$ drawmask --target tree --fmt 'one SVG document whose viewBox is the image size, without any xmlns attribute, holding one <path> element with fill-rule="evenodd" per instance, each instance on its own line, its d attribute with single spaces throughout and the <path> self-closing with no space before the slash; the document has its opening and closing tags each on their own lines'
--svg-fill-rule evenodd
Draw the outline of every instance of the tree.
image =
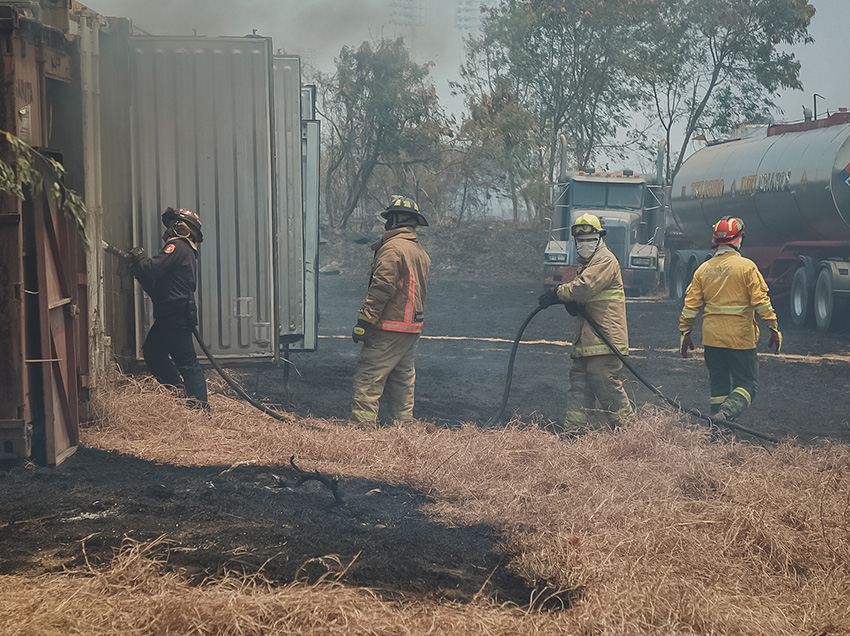
<svg viewBox="0 0 850 636">
<path fill-rule="evenodd" d="M 505 83 L 522 101 L 522 106 L 536 116 L 537 146 L 544 149 L 541 168 L 549 179 L 553 178 L 558 157 L 558 138 L 565 134 L 576 167 L 589 167 L 595 159 L 595 152 L 601 140 L 613 137 L 619 127 L 628 121 L 628 107 L 633 101 L 633 95 L 623 60 L 628 43 L 635 28 L 633 17 L 635 0 L 503 0 L 499 7 L 487 11 L 481 38 L 468 41 L 466 62 L 461 70 L 461 87 L 467 98 L 481 93 L 481 81 L 476 78 L 482 75 L 492 91 Z"/>
<path fill-rule="evenodd" d="M 321 103 L 320 112 L 330 125 L 330 134 L 325 151 L 325 204 L 331 225 L 345 226 L 366 192 L 375 169 L 380 165 L 404 165 L 425 161 L 447 129 L 429 74 L 429 67 L 412 62 L 404 41 L 400 38 L 395 40 L 382 39 L 374 43 L 365 42 L 357 49 L 344 47 L 336 61 L 336 73 L 330 77 L 319 77 Z"/>
<path fill-rule="evenodd" d="M 491 85 L 491 90 L 468 96 L 467 101 L 469 112 L 461 127 L 461 139 L 468 142 L 466 151 L 471 162 L 478 170 L 478 181 L 485 181 L 490 189 L 511 202 L 514 222 L 519 223 L 519 203 L 522 198 L 526 209 L 526 218 L 531 222 L 534 216 L 531 203 L 528 197 L 528 186 L 539 174 L 539 161 L 535 161 L 536 133 L 534 116 L 523 107 L 519 98 L 504 80 L 496 79 Z"/>
<path fill-rule="evenodd" d="M 666 171 L 669 184 L 686 157 L 689 141 L 695 132 L 727 130 L 735 123 L 763 119 L 774 106 L 772 99 L 779 88 L 801 88 L 799 77 L 800 66 L 793 54 L 776 47 L 812 41 L 807 29 L 816 9 L 806 0 L 643 0 L 641 28 L 637 30 L 631 72 L 648 109 L 664 129 L 668 151 Z M 682 134 L 681 140 L 673 148 L 674 136 Z"/>
</svg>

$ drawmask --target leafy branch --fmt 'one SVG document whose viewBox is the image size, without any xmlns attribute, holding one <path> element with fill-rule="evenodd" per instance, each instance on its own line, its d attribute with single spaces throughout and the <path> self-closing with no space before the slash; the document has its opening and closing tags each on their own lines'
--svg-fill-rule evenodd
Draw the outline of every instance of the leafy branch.
<svg viewBox="0 0 850 636">
<path fill-rule="evenodd" d="M 79 194 L 65 185 L 66 170 L 60 163 L 51 158 L 40 153 L 16 136 L 0 129 L 0 143 L 4 142 L 15 160 L 8 162 L 0 157 L 0 192 L 7 193 L 20 199 L 24 198 L 25 189 L 35 196 L 45 193 L 53 199 L 68 219 L 72 222 L 88 250 L 90 246 L 86 232 L 86 219 L 87 213 L 85 203 Z"/>
</svg>

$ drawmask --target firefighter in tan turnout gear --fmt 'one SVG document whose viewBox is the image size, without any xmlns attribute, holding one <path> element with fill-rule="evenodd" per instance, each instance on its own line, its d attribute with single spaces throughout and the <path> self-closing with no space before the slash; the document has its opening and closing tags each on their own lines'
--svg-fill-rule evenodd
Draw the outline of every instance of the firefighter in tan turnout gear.
<svg viewBox="0 0 850 636">
<path fill-rule="evenodd" d="M 392 419 L 402 424 L 413 421 L 415 372 L 414 358 L 423 323 L 430 259 L 417 238 L 417 226 L 429 226 L 417 204 L 409 198 L 395 196 L 381 216 L 386 219 L 384 236 L 370 247 L 374 252 L 367 294 L 352 334 L 353 341 L 364 344 L 355 366 L 351 422 L 368 429 L 377 426 L 380 399 L 386 387 L 386 400 Z"/>
<path fill-rule="evenodd" d="M 606 233 L 597 217 L 591 214 L 584 214 L 576 219 L 571 229 L 577 247 L 579 267 L 576 278 L 570 282 L 548 290 L 538 298 L 541 306 L 547 306 L 563 302 L 570 313 L 576 317 L 579 304 L 598 323 L 611 342 L 623 356 L 629 353 L 624 287 L 619 262 L 601 239 Z M 632 407 L 624 389 L 620 373 L 623 363 L 596 334 L 586 320 L 578 316 L 575 340 L 571 354 L 573 360 L 569 376 L 570 383 L 563 432 L 570 434 L 582 432 L 589 427 L 588 413 L 598 408 L 612 428 L 632 412 Z"/>
<path fill-rule="evenodd" d="M 705 362 L 710 376 L 710 413 L 723 419 L 734 420 L 752 403 L 758 387 L 756 345 L 760 334 L 755 321 L 755 314 L 759 315 L 771 331 L 769 346 L 779 353 L 782 343 L 782 335 L 778 327 L 777 318 L 768 295 L 768 287 L 754 262 L 741 256 L 739 252 L 744 235 L 744 221 L 734 217 L 724 217 L 715 224 L 713 233 L 714 255 L 697 269 L 687 291 L 680 319 L 680 353 L 684 359 L 695 348 L 690 334 L 701 309 L 704 316 L 702 334 Z"/>
</svg>

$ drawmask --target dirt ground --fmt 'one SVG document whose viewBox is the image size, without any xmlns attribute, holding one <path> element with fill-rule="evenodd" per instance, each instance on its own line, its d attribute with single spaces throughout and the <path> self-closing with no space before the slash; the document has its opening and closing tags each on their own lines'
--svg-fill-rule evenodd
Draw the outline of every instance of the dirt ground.
<svg viewBox="0 0 850 636">
<path fill-rule="evenodd" d="M 520 325 L 536 306 L 541 284 L 534 279 L 475 282 L 440 276 L 439 271 L 431 278 L 425 328 L 417 354 L 416 416 L 445 426 L 466 422 L 484 423 L 499 409 L 510 351 Z M 740 420 L 741 425 L 781 438 L 792 436 L 807 444 L 823 437 L 850 443 L 850 413 L 847 408 L 850 385 L 850 329 L 825 335 L 812 330 L 797 329 L 779 314 L 785 343 L 779 356 L 768 352 L 765 328 L 759 344 L 759 392 L 753 404 Z M 285 403 L 300 414 L 329 418 L 346 418 L 349 406 L 352 370 L 359 348 L 348 337 L 365 290 L 364 280 L 324 275 L 321 282 L 322 303 L 320 352 L 292 355 L 296 372 L 291 372 L 288 397 L 283 389 L 282 372 L 271 369 L 246 376 L 246 386 L 260 394 Z M 697 349 L 686 361 L 677 354 L 679 307 L 662 295 L 657 297 L 628 299 L 627 304 L 632 363 L 639 372 L 666 395 L 691 408 L 708 410 L 708 375 L 702 357 L 699 326 L 694 330 Z M 569 344 L 574 334 L 574 321 L 561 307 L 552 307 L 536 316 L 525 331 L 516 359 L 507 413 L 538 421 L 557 420 L 564 409 L 569 367 Z M 636 403 L 659 400 L 624 369 L 628 391 Z"/>
<path fill-rule="evenodd" d="M 0 470 L 0 574 L 38 574 L 107 561 L 126 535 L 143 541 L 165 535 L 174 543 L 170 563 L 200 578 L 227 570 L 263 571 L 272 581 L 289 582 L 298 577 L 314 579 L 334 567 L 324 556 L 337 554 L 343 564 L 358 558 L 346 578 L 352 584 L 376 588 L 389 596 L 413 594 L 466 601 L 485 586 L 499 599 L 525 604 L 531 585 L 503 567 L 507 559 L 497 531 L 487 526 L 451 527 L 430 519 L 421 509 L 428 494 L 375 481 L 344 479 L 345 505 L 337 506 L 328 491 L 315 482 L 294 489 L 295 473 L 284 467 L 243 466 L 230 470 L 225 466 L 185 467 L 148 462 L 132 456 L 83 448 L 56 468 L 15 465 Z M 522 321 L 536 305 L 540 284 L 524 267 L 516 275 L 464 276 L 464 266 L 452 271 L 435 267 L 429 291 L 425 329 L 417 356 L 417 418 L 450 428 L 464 422 L 486 423 L 500 403 L 511 344 Z M 850 386 L 850 329 L 828 335 L 792 328 L 787 320 L 781 323 L 786 340 L 781 355 L 760 354 L 760 390 L 751 409 L 740 419 L 743 425 L 777 437 L 793 436 L 806 445 L 824 438 L 850 443 L 847 397 Z M 282 369 L 259 366 L 241 371 L 246 389 L 297 414 L 344 421 L 348 414 L 352 370 L 358 349 L 349 336 L 366 285 L 359 271 L 320 276 L 320 350 L 294 355 L 288 387 Z M 527 330 L 517 356 L 508 413 L 540 424 L 559 418 L 564 406 L 573 322 L 563 309 L 555 306 L 539 314 Z M 664 297 L 629 299 L 628 314 L 633 363 L 663 392 L 690 407 L 708 408 L 708 380 L 699 349 L 688 361 L 678 357 L 677 307 Z M 637 404 L 655 400 L 649 391 L 629 377 L 628 390 Z M 357 243 L 368 261 L 368 246 Z M 765 334 L 759 348 L 766 351 Z"/>
</svg>

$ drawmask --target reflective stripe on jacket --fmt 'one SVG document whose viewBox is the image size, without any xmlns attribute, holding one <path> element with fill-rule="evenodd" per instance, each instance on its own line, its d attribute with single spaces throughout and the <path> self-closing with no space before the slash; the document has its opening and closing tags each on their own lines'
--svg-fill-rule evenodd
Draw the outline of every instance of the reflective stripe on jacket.
<svg viewBox="0 0 850 636">
<path fill-rule="evenodd" d="M 737 251 L 728 248 L 719 250 L 716 254 L 698 268 L 688 288 L 680 318 L 680 332 L 690 332 L 701 308 L 704 314 L 703 327 L 703 345 L 723 348 L 743 350 L 756 348 L 759 332 L 755 319 L 756 312 L 770 329 L 778 329 L 776 316 L 768 295 L 768 287 L 754 262 L 741 256 Z"/>
<path fill-rule="evenodd" d="M 575 279 L 558 287 L 558 295 L 561 300 L 572 301 L 584 306 L 585 311 L 598 323 L 608 338 L 621 354 L 628 355 L 629 350 L 625 303 L 625 295 L 620 266 L 616 258 L 601 239 L 600 244 L 587 264 L 581 266 Z M 574 358 L 613 354 L 609 347 L 599 338 L 588 323 L 580 315 L 577 319 L 577 334 L 571 354 Z"/>
<path fill-rule="evenodd" d="M 381 240 L 372 245 L 374 253 L 367 296 L 357 316 L 371 323 L 379 330 L 410 333 L 421 333 L 424 316 L 424 309 L 430 265 L 430 259 L 424 249 L 419 243 L 414 229 L 404 227 L 385 232 Z"/>
</svg>

